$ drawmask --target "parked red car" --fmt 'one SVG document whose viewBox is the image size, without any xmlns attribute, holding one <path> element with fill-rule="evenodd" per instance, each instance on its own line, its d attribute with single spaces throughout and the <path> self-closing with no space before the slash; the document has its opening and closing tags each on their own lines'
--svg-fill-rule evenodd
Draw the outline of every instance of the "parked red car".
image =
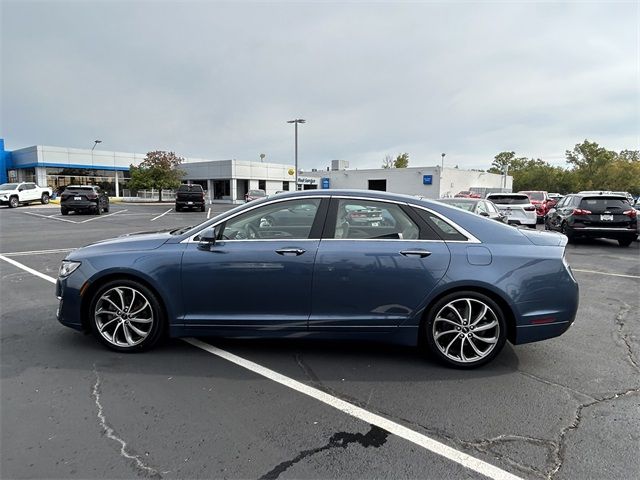
<svg viewBox="0 0 640 480">
<path fill-rule="evenodd" d="M 482 196 L 478 193 L 470 191 L 461 191 L 455 195 L 454 198 L 482 198 Z"/>
<path fill-rule="evenodd" d="M 543 223 L 546 215 L 550 209 L 557 203 L 550 199 L 547 191 L 521 191 L 517 193 L 526 194 L 530 199 L 532 204 L 536 207 L 537 223 Z"/>
</svg>

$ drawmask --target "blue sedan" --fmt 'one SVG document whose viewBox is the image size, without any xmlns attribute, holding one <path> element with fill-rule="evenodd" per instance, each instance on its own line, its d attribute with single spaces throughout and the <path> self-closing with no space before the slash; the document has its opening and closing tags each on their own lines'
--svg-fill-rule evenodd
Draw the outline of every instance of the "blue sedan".
<svg viewBox="0 0 640 480">
<path fill-rule="evenodd" d="M 108 348 L 129 353 L 150 348 L 164 336 L 280 337 L 342 339 L 377 339 L 424 348 L 444 363 L 459 368 L 477 367 L 495 358 L 506 343 L 521 344 L 559 336 L 573 324 L 578 305 L 578 286 L 564 257 L 567 238 L 562 234 L 517 229 L 438 202 L 381 192 L 328 190 L 286 193 L 240 206 L 197 226 L 162 232 L 128 235 L 93 244 L 70 253 L 61 264 L 56 290 L 60 303 L 56 317 L 64 326 L 91 332 Z M 386 222 L 351 222 L 349 211 L 380 209 Z M 314 213 L 283 224 L 267 220 L 295 210 Z"/>
</svg>

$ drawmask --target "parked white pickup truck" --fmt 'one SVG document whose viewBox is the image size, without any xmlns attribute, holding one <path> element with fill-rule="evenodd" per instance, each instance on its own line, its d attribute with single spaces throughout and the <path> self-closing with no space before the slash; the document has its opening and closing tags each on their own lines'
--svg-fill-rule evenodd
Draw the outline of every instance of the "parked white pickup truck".
<svg viewBox="0 0 640 480">
<path fill-rule="evenodd" d="M 0 185 L 0 205 L 7 205 L 11 208 L 15 208 L 22 204 L 26 204 L 37 201 L 47 205 L 52 194 L 52 189 L 47 187 L 43 189 L 32 182 L 19 182 L 17 183 L 7 183 Z"/>
</svg>

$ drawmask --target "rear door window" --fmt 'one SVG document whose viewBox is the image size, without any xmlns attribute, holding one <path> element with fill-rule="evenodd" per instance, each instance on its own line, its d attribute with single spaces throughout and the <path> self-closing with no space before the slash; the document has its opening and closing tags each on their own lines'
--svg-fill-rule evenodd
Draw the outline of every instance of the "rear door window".
<svg viewBox="0 0 640 480">
<path fill-rule="evenodd" d="M 333 239 L 383 239 L 412 240 L 420 238 L 420 228 L 398 204 L 367 200 L 351 199 L 339 199 L 337 205 L 337 213 L 333 227 Z"/>
</svg>

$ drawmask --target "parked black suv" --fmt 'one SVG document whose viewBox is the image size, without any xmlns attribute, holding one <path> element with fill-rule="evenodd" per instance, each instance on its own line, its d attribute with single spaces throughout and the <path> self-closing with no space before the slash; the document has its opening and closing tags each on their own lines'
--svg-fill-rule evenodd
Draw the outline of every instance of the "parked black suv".
<svg viewBox="0 0 640 480">
<path fill-rule="evenodd" d="M 175 200 L 175 211 L 181 211 L 185 208 L 199 208 L 203 213 L 205 210 L 205 195 L 202 186 L 197 184 L 187 185 L 189 184 L 183 184 L 177 189 Z"/>
<path fill-rule="evenodd" d="M 67 215 L 72 211 L 78 212 L 83 211 L 88 212 L 92 212 L 99 215 L 103 212 L 109 212 L 109 198 L 98 186 L 84 185 L 75 186 L 71 185 L 65 188 L 60 197 L 61 215 Z"/>
<path fill-rule="evenodd" d="M 570 242 L 577 237 L 600 238 L 616 239 L 623 248 L 629 246 L 637 236 L 637 213 L 624 195 L 601 193 L 579 193 L 566 196 L 553 208 L 549 211 L 545 219 L 545 229 L 560 231 L 567 236 Z"/>
</svg>

